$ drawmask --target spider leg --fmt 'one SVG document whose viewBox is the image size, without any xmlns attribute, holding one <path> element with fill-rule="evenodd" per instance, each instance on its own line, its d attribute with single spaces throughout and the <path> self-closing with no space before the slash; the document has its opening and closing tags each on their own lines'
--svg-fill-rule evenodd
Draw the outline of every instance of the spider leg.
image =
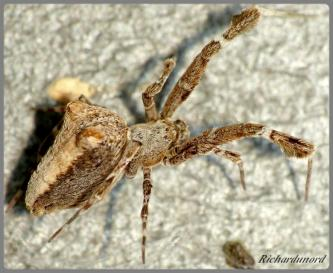
<svg viewBox="0 0 333 273">
<path fill-rule="evenodd" d="M 229 160 L 238 165 L 238 166 L 240 173 L 240 182 L 243 189 L 244 190 L 246 190 L 245 178 L 244 171 L 243 162 L 239 153 L 234 152 L 218 148 L 214 148 L 213 151 L 216 155 L 221 156 Z"/>
<path fill-rule="evenodd" d="M 171 117 L 180 104 L 186 100 L 197 85 L 198 85 L 201 78 L 211 57 L 215 54 L 221 49 L 221 45 L 219 41 L 212 41 L 207 44 L 195 58 L 182 76 L 178 81 L 170 93 L 165 103 L 161 112 L 161 118 L 163 119 Z"/>
<path fill-rule="evenodd" d="M 165 103 L 161 112 L 161 119 L 170 118 L 177 108 L 187 99 L 199 82 L 206 69 L 208 63 L 213 56 L 220 51 L 221 48 L 240 34 L 253 28 L 258 22 L 260 15 L 259 9 L 255 7 L 251 7 L 242 11 L 240 14 L 233 16 L 232 21 L 228 29 L 224 33 L 221 41 L 212 41 L 205 45 L 199 54 L 195 58 L 178 81 L 170 93 Z"/>
<path fill-rule="evenodd" d="M 243 123 L 241 124 L 232 125 L 220 128 L 209 129 L 205 131 L 200 135 L 192 138 L 183 144 L 176 146 L 164 160 L 165 164 L 175 165 L 185 161 L 196 156 L 206 154 L 212 151 L 216 146 L 247 137 L 263 137 L 278 145 L 287 157 L 308 158 L 308 168 L 305 189 L 305 200 L 307 200 L 312 170 L 312 159 L 311 157 L 315 149 L 314 145 L 302 139 L 294 137 L 288 134 L 271 129 L 261 124 L 249 123 Z"/>
<path fill-rule="evenodd" d="M 147 229 L 148 215 L 148 208 L 152 185 L 151 174 L 151 168 L 143 168 L 144 179 L 143 182 L 143 206 L 141 211 L 142 227 L 142 261 L 144 265 L 145 263 L 145 256 L 146 236 Z"/>
<path fill-rule="evenodd" d="M 312 159 L 311 156 L 308 160 L 308 164 L 307 177 L 306 183 L 305 194 L 305 201 L 309 200 L 308 199 L 309 190 L 311 178 L 312 170 Z"/>
<path fill-rule="evenodd" d="M 65 227 L 70 225 L 77 217 L 93 205 L 93 203 L 91 202 L 87 202 L 85 205 L 80 208 L 73 214 L 71 218 L 70 218 L 55 232 L 53 234 L 48 240 L 47 242 L 49 243 L 50 242 L 55 238 L 63 231 Z"/>
<path fill-rule="evenodd" d="M 149 85 L 142 94 L 142 98 L 145 110 L 146 116 L 147 121 L 150 121 L 159 119 L 159 115 L 156 109 L 155 101 L 154 100 L 154 96 L 158 94 L 162 89 L 167 79 L 174 68 L 175 66 L 175 61 L 172 59 L 168 59 L 164 61 L 164 68 L 162 73 L 159 79 L 155 82 Z"/>
</svg>

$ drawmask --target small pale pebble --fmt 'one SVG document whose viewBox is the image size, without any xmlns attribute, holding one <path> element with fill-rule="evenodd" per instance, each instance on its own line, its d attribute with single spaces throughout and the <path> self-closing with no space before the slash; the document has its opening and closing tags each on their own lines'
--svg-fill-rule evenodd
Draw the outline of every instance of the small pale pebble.
<svg viewBox="0 0 333 273">
<path fill-rule="evenodd" d="M 96 93 L 96 89 L 94 86 L 82 81 L 78 78 L 66 77 L 55 80 L 49 86 L 47 91 L 50 98 L 51 98 L 57 102 L 64 104 L 77 99 L 83 94 L 86 98 L 89 98 Z"/>
</svg>

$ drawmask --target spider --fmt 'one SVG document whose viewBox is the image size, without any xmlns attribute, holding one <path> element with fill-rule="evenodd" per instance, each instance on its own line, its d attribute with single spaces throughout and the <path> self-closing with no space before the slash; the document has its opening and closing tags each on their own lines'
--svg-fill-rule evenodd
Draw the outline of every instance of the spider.
<svg viewBox="0 0 333 273">
<path fill-rule="evenodd" d="M 142 94 L 142 99 L 146 116 L 146 122 L 128 127 L 125 121 L 118 115 L 105 108 L 92 104 L 83 96 L 76 100 L 67 104 L 63 123 L 53 145 L 42 159 L 29 182 L 25 200 L 27 208 L 35 215 L 41 215 L 66 208 L 78 208 L 74 215 L 59 229 L 50 237 L 49 241 L 53 240 L 60 232 L 84 211 L 91 207 L 95 202 L 102 199 L 110 191 L 123 175 L 133 178 L 140 169 L 143 173 L 143 204 L 141 212 L 142 224 L 142 262 L 145 263 L 145 252 L 148 217 L 148 208 L 152 185 L 151 173 L 153 167 L 161 164 L 168 165 L 176 165 L 198 156 L 212 153 L 231 161 L 237 165 L 239 169 L 241 186 L 245 191 L 245 184 L 243 162 L 240 155 L 235 152 L 223 149 L 222 144 L 248 137 L 263 137 L 278 145 L 288 157 L 308 158 L 308 167 L 305 190 L 305 199 L 307 201 L 312 167 L 312 161 L 311 156 L 314 151 L 314 145 L 302 139 L 269 128 L 263 124 L 253 123 L 242 123 L 219 128 L 207 129 L 195 137 L 191 137 L 187 124 L 181 119 L 173 120 L 172 116 L 175 111 L 189 96 L 198 84 L 210 60 L 214 56 L 228 43 L 240 34 L 253 28 L 257 23 L 260 17 L 260 10 L 256 7 L 249 7 L 233 17 L 229 28 L 225 31 L 221 40 L 214 40 L 205 45 L 189 66 L 171 91 L 161 111 L 157 111 L 154 98 L 162 89 L 168 77 L 175 66 L 175 62 L 172 58 L 165 60 L 163 70 L 159 79 L 147 87 Z"/>
</svg>

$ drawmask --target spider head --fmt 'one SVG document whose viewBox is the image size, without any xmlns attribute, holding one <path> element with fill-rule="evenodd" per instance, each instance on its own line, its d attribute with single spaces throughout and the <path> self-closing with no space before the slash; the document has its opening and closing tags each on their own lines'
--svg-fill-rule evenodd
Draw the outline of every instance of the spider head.
<svg viewBox="0 0 333 273">
<path fill-rule="evenodd" d="M 177 138 L 176 143 L 180 144 L 187 140 L 189 138 L 190 134 L 190 132 L 187 124 L 183 121 L 179 119 L 178 119 L 174 121 L 174 124 L 177 131 Z"/>
</svg>

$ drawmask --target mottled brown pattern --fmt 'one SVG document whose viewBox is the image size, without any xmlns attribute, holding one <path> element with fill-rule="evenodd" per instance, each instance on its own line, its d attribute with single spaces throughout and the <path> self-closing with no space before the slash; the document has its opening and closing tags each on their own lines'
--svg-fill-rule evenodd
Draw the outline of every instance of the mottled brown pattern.
<svg viewBox="0 0 333 273">
<path fill-rule="evenodd" d="M 158 120 L 158 121 L 141 124 L 137 124 L 130 127 L 131 135 L 133 140 L 140 142 L 142 145 L 141 149 L 136 156 L 132 162 L 130 162 L 127 168 L 129 177 L 134 176 L 139 167 L 151 167 L 156 165 L 160 163 L 164 158 L 166 153 L 172 144 L 176 143 L 181 137 L 181 128 L 171 120 Z"/>
<path fill-rule="evenodd" d="M 176 109 L 181 103 L 185 101 L 190 94 L 198 84 L 211 57 L 218 52 L 221 48 L 220 41 L 212 41 L 208 43 L 196 57 L 176 84 L 170 93 L 168 98 L 162 110 L 161 114 L 161 118 L 167 118 L 172 116 Z"/>
<path fill-rule="evenodd" d="M 39 164 L 37 169 L 33 174 L 29 182 L 26 197 L 27 207 L 35 214 L 43 214 L 81 204 L 80 199 L 83 201 L 89 198 L 88 190 L 97 186 L 112 170 L 116 165 L 120 158 L 124 147 L 127 141 L 127 127 L 125 122 L 116 114 L 104 108 L 87 104 L 80 101 L 76 101 L 71 103 L 67 106 L 63 125 L 52 146 Z M 73 159 L 67 162 L 68 157 L 74 155 Z M 111 124 L 115 125 L 117 128 L 112 128 Z M 93 195 L 92 189 L 90 195 Z"/>
<path fill-rule="evenodd" d="M 314 150 L 314 145 L 302 139 L 296 138 L 292 136 L 285 133 L 274 130 L 272 130 L 270 136 L 271 140 L 275 143 L 279 145 L 285 154 L 289 157 L 296 157 L 301 158 L 308 157 Z"/>
<path fill-rule="evenodd" d="M 57 176 L 57 182 L 52 184 L 48 190 L 42 195 L 37 198 L 32 208 L 36 208 L 45 207 L 45 213 L 49 213 L 55 210 L 77 207 L 80 207 L 84 202 L 88 201 L 99 186 L 102 183 L 118 162 L 121 153 L 115 156 L 116 161 L 112 154 L 108 153 L 107 147 L 103 145 L 97 149 L 89 150 L 81 156 L 69 166 L 66 172 L 62 173 Z M 111 161 L 115 162 L 112 166 L 110 163 Z M 99 157 L 103 154 L 103 160 Z"/>
<path fill-rule="evenodd" d="M 250 30 L 255 27 L 259 20 L 260 16 L 260 12 L 258 8 L 254 7 L 246 9 L 239 14 L 233 16 L 232 21 L 227 31 L 223 33 L 223 37 L 227 40 L 231 40 L 233 39 L 240 34 Z"/>
<path fill-rule="evenodd" d="M 151 168 L 144 168 L 143 171 L 144 176 L 143 185 L 143 197 L 144 195 L 143 202 L 143 206 L 141 211 L 142 227 L 142 262 L 145 263 L 145 253 L 146 237 L 146 233 L 148 218 L 148 208 L 151 191 L 152 187 L 151 172 Z"/>
</svg>

